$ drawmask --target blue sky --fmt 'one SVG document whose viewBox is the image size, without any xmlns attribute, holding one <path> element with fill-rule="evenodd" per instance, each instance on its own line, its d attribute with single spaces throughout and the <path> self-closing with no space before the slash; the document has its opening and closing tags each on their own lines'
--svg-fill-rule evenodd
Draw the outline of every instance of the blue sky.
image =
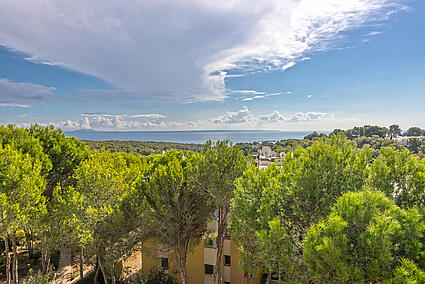
<svg viewBox="0 0 425 284">
<path fill-rule="evenodd" d="M 251 0 L 217 1 L 107 1 L 18 1 L 0 1 L 0 124 L 16 123 L 23 126 L 33 123 L 52 124 L 67 129 L 128 130 L 242 129 L 329 130 L 369 124 L 388 125 L 398 123 L 403 128 L 418 126 L 425 128 L 425 44 L 425 0 L 273 0 L 255 1 Z"/>
</svg>

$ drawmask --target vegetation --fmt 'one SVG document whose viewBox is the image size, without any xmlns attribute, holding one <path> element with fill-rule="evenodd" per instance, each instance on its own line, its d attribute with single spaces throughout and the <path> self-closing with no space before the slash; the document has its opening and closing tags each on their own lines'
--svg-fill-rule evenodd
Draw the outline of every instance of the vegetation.
<svg viewBox="0 0 425 284">
<path fill-rule="evenodd" d="M 400 266 L 415 266 L 424 267 L 424 248 L 422 244 L 425 227 L 417 209 L 402 210 L 398 207 L 381 192 L 365 191 L 360 192 L 349 192 L 340 197 L 326 219 L 312 226 L 309 230 L 304 243 L 304 259 L 311 271 L 311 279 L 319 283 L 339 283 L 343 282 L 368 283 L 381 283 L 387 280 L 400 277 L 400 271 L 394 271 Z"/>
<path fill-rule="evenodd" d="M 11 126 L 0 127 L 0 225 L 3 232 L 5 283 L 47 283 L 56 277 L 50 258 L 54 251 L 69 247 L 78 256 L 82 280 L 84 263 L 93 268 L 93 282 L 112 283 L 127 281 L 123 261 L 137 249 L 148 253 L 149 246 L 166 248 L 173 254 L 182 283 L 187 283 L 186 257 L 203 239 L 212 237 L 207 225 L 211 221 L 217 221 L 217 252 L 213 276 L 217 283 L 222 283 L 223 251 L 224 240 L 228 234 L 239 247 L 241 259 L 240 268 L 247 273 L 266 273 L 285 283 L 317 283 L 340 282 L 363 283 L 423 283 L 425 278 L 425 163 L 422 130 L 412 128 L 403 133 L 396 124 L 388 128 L 373 126 L 357 127 L 346 131 L 336 130 L 330 135 L 312 133 L 301 140 L 291 139 L 282 141 L 234 145 L 228 141 L 208 142 L 202 146 L 171 143 L 135 142 L 88 142 L 95 150 L 74 138 L 68 138 L 58 129 L 36 125 L 26 129 Z M 287 153 L 284 157 L 261 171 L 251 158 L 262 146 L 269 146 L 274 151 Z M 154 270 L 150 275 L 132 279 L 138 283 L 175 283 L 175 279 L 169 277 L 161 270 Z M 34 273 L 27 275 L 18 269 L 18 260 L 25 257 L 19 254 L 19 245 L 35 260 Z M 406 146 L 388 138 L 414 134 L 419 137 L 410 137 Z M 32 253 L 34 247 L 39 251 L 39 255 Z"/>
<path fill-rule="evenodd" d="M 142 175 L 140 175 L 135 185 L 136 195 L 137 200 L 145 201 L 145 205 L 138 205 L 138 208 L 143 208 L 144 214 L 151 225 L 152 237 L 159 244 L 172 248 L 175 253 L 181 276 L 181 280 L 183 284 L 187 283 L 186 262 L 188 252 L 195 246 L 199 244 L 206 232 L 207 223 L 213 210 L 210 200 L 206 194 L 198 188 L 193 176 L 196 175 L 197 167 L 200 161 L 200 156 L 192 153 L 185 157 L 182 152 L 178 152 L 174 150 L 165 153 L 164 155 L 150 156 L 148 161 L 148 165 Z"/>
<path fill-rule="evenodd" d="M 242 152 L 228 141 L 219 141 L 214 143 L 209 140 L 205 145 L 202 151 L 202 157 L 199 164 L 198 171 L 198 180 L 199 188 L 209 197 L 213 204 L 214 216 L 217 223 L 217 244 L 216 263 L 213 274 L 213 282 L 220 284 L 223 282 L 221 269 L 223 261 L 223 255 L 224 241 L 227 231 L 228 223 L 228 219 L 230 211 L 230 201 L 234 194 L 235 180 L 242 175 L 248 164 L 248 160 L 244 157 Z"/>
<path fill-rule="evenodd" d="M 202 148 L 202 145 L 196 144 L 173 143 L 171 142 L 158 142 L 136 141 L 83 141 L 88 145 L 91 150 L 104 150 L 112 152 L 123 152 L 130 153 L 139 154 L 147 156 L 153 154 L 161 154 L 166 151 L 174 149 L 186 153 L 189 151 L 196 152 L 200 152 Z"/>
</svg>

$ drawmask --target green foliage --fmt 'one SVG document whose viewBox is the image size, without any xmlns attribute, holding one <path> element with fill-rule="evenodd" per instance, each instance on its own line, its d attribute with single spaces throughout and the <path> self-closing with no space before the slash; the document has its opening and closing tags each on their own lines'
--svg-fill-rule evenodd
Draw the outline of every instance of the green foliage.
<svg viewBox="0 0 425 284">
<path fill-rule="evenodd" d="M 373 191 L 363 191 L 361 192 L 348 192 L 339 199 L 326 219 L 311 227 L 304 242 L 304 259 L 310 270 L 312 279 L 316 282 L 325 283 L 353 282 L 360 283 L 376 283 L 392 278 L 393 273 L 401 258 L 408 259 L 423 267 L 424 263 L 424 253 L 423 240 L 425 227 L 420 215 L 415 209 L 405 211 L 397 206 L 381 192 Z"/>
<path fill-rule="evenodd" d="M 216 141 L 218 142 L 207 141 L 204 146 L 199 166 L 198 177 L 197 182 L 200 188 L 210 199 L 213 203 L 213 208 L 217 211 L 213 214 L 217 223 L 217 251 L 215 268 L 213 274 L 213 282 L 217 281 L 221 282 L 221 271 L 223 256 L 224 239 L 227 233 L 228 222 L 228 218 L 230 211 L 230 205 L 235 189 L 235 180 L 240 177 L 247 168 L 249 164 L 249 160 L 245 157 L 240 149 L 229 141 Z"/>
<path fill-rule="evenodd" d="M 241 178 L 237 180 L 235 195 L 232 201 L 232 213 L 231 218 L 232 238 L 241 248 L 241 254 L 246 270 L 252 271 L 256 268 L 272 272 L 283 268 L 285 272 L 285 281 L 307 281 L 303 272 L 302 254 L 303 250 L 302 241 L 306 232 L 311 225 L 326 216 L 335 200 L 348 190 L 356 191 L 361 189 L 367 183 L 368 169 L 371 162 L 371 152 L 367 149 L 359 150 L 341 134 L 320 140 L 306 149 L 299 148 L 281 161 L 281 166 L 274 165 L 262 170 L 255 168 L 248 169 Z"/>
<path fill-rule="evenodd" d="M 73 137 L 67 138 L 60 129 L 55 129 L 53 126 L 45 127 L 35 124 L 28 129 L 29 134 L 34 138 L 39 140 L 44 154 L 48 157 L 53 167 L 48 172 L 46 176 L 48 192 L 44 195 L 51 196 L 53 190 L 58 184 L 67 185 L 70 181 L 75 170 L 81 162 L 88 157 L 88 152 L 84 143 L 78 140 Z"/>
<path fill-rule="evenodd" d="M 23 279 L 22 284 L 47 284 L 56 283 L 58 277 L 57 276 L 52 267 L 49 267 L 48 271 L 47 272 L 43 274 L 39 269 L 35 275 L 35 272 L 34 274 L 32 269 L 29 270 L 29 275 L 27 278 Z"/>
<path fill-rule="evenodd" d="M 400 129 L 399 125 L 395 124 L 394 125 L 390 125 L 389 128 L 389 133 L 391 138 L 397 137 L 401 135 L 401 127 Z"/>
<path fill-rule="evenodd" d="M 21 229 L 27 225 L 36 225 L 29 222 L 36 219 L 37 215 L 45 209 L 44 204 L 45 201 L 42 195 L 45 185 L 45 181 L 41 175 L 42 165 L 40 161 L 32 157 L 28 154 L 23 154 L 12 146 L 14 144 L 10 145 L 0 146 L 0 206 L 2 210 L 0 222 L 3 230 L 14 231 Z"/>
<path fill-rule="evenodd" d="M 149 272 L 151 273 L 139 275 L 133 279 L 129 281 L 129 284 L 177 284 L 178 282 L 177 280 L 163 270 L 158 268 L 159 269 L 154 269 Z"/>
<path fill-rule="evenodd" d="M 238 147 L 233 145 L 230 141 L 216 141 L 218 142 L 207 141 L 201 153 L 202 154 L 199 166 L 199 182 L 200 186 L 216 203 L 216 208 L 227 207 L 230 205 L 230 200 L 233 195 L 235 186 L 234 183 L 237 178 L 241 176 L 248 165 L 249 160 L 245 158 L 242 152 Z"/>
<path fill-rule="evenodd" d="M 416 136 L 423 136 L 425 134 L 425 130 L 420 129 L 422 128 L 416 127 L 411 127 L 404 133 L 402 134 L 405 136 L 409 136 L 407 137 Z"/>
<path fill-rule="evenodd" d="M 338 135 L 318 141 L 306 150 L 301 150 L 295 151 L 293 155 L 289 155 L 282 161 L 281 176 L 281 181 L 283 186 L 289 193 L 287 200 L 283 200 L 281 205 L 288 209 L 288 213 L 292 220 L 293 225 L 297 227 L 302 236 L 311 223 L 316 222 L 321 218 L 329 213 L 330 207 L 337 198 L 343 193 L 347 191 L 356 191 L 361 189 L 365 184 L 367 177 L 367 168 L 371 161 L 371 152 L 367 149 L 357 150 L 350 141 L 346 140 L 343 135 Z"/>
<path fill-rule="evenodd" d="M 320 133 L 320 134 L 315 131 L 314 132 L 304 137 L 304 140 L 316 140 L 320 138 L 323 138 L 327 136 L 326 134 Z"/>
<path fill-rule="evenodd" d="M 254 273 L 259 269 L 266 271 L 275 271 L 281 265 L 287 264 L 288 251 L 293 247 L 287 242 L 288 238 L 286 233 L 276 217 L 277 212 L 274 209 L 273 199 L 276 198 L 278 183 L 277 184 L 278 168 L 274 165 L 262 170 L 256 167 L 251 167 L 246 170 L 241 178 L 236 181 L 236 187 L 235 194 L 232 200 L 232 210 L 230 228 L 232 239 L 238 244 L 242 260 L 241 267 L 245 272 Z M 274 248 L 278 246 L 278 251 Z"/>
<path fill-rule="evenodd" d="M 166 151 L 170 150 L 174 150 L 183 151 L 185 154 L 189 151 L 196 152 L 200 152 L 202 148 L 202 145 L 196 144 L 189 144 L 166 142 L 159 142 L 137 141 L 83 141 L 93 150 L 104 150 L 112 152 L 123 152 L 130 153 L 139 154 L 147 156 L 153 154 L 161 154 Z"/>
<path fill-rule="evenodd" d="M 389 132 L 389 130 L 385 127 L 374 126 L 368 125 L 366 125 L 362 127 L 354 127 L 354 128 L 343 131 L 339 129 L 335 130 L 330 135 L 334 134 L 338 134 L 342 132 L 345 134 L 348 139 L 353 139 L 359 137 L 368 137 L 377 136 L 381 138 L 384 138 Z"/>
<path fill-rule="evenodd" d="M 369 183 L 372 187 L 380 189 L 383 192 L 390 198 L 394 199 L 396 204 L 403 208 L 408 208 L 414 206 L 421 209 L 425 204 L 425 161 L 412 154 L 411 156 L 407 150 L 399 151 L 389 148 L 382 148 L 379 155 L 375 160 L 370 170 L 370 179 Z"/>
<path fill-rule="evenodd" d="M 388 280 L 384 281 L 384 283 L 393 284 L 416 284 L 425 283 L 425 272 L 417 267 L 417 265 L 413 262 L 407 259 L 402 258 L 401 263 L 395 270 L 393 278 Z"/>
<path fill-rule="evenodd" d="M 137 199 L 146 202 L 146 207 L 141 206 L 144 211 L 143 213 L 151 223 L 151 227 L 152 236 L 159 244 L 166 245 L 174 250 L 177 258 L 183 283 L 186 281 L 186 259 L 188 251 L 199 244 L 206 231 L 206 226 L 210 216 L 211 210 L 210 203 L 205 193 L 199 190 L 193 178 L 196 174 L 200 159 L 200 155 L 189 152 L 186 157 L 180 152 L 173 150 L 162 155 L 150 156 L 148 162 L 148 167 L 138 179 L 135 184 Z"/>
</svg>

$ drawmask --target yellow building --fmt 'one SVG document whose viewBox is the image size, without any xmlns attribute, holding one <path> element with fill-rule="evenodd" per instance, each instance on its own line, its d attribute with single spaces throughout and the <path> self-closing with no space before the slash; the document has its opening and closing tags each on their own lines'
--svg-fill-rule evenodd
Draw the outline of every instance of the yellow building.
<svg viewBox="0 0 425 284">
<path fill-rule="evenodd" d="M 160 267 L 176 278 L 180 283 L 180 275 L 176 261 L 172 251 L 164 247 L 147 244 L 146 249 L 142 252 L 138 252 L 133 255 L 123 264 L 130 269 L 132 273 L 139 271 L 143 271 L 143 273 L 148 273 L 155 268 Z M 212 275 L 216 259 L 216 251 L 215 240 L 208 239 L 189 253 L 187 260 L 187 276 L 189 284 L 213 284 L 212 279 Z M 261 272 L 256 275 L 250 275 L 248 280 L 239 267 L 239 260 L 240 260 L 238 247 L 230 239 L 226 239 L 224 243 L 223 260 L 223 284 L 236 284 L 240 283 L 259 284 L 261 279 Z M 215 226 L 212 222 L 208 227 Z"/>
</svg>

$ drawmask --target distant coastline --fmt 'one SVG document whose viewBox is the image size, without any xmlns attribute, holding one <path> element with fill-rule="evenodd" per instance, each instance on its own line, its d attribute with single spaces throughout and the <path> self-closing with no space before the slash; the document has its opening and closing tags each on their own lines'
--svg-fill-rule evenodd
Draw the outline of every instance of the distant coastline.
<svg viewBox="0 0 425 284">
<path fill-rule="evenodd" d="M 106 141 L 110 140 L 117 141 L 142 141 L 165 142 L 187 143 L 194 144 L 201 144 L 208 140 L 223 140 L 227 139 L 235 143 L 246 143 L 270 141 L 278 141 L 286 139 L 301 139 L 314 131 L 290 131 L 268 130 L 201 130 L 179 131 L 105 131 L 83 130 L 77 130 L 75 131 L 64 131 L 67 136 L 73 136 L 80 140 L 101 141 Z M 324 131 L 320 133 L 328 134 L 330 132 Z"/>
</svg>

